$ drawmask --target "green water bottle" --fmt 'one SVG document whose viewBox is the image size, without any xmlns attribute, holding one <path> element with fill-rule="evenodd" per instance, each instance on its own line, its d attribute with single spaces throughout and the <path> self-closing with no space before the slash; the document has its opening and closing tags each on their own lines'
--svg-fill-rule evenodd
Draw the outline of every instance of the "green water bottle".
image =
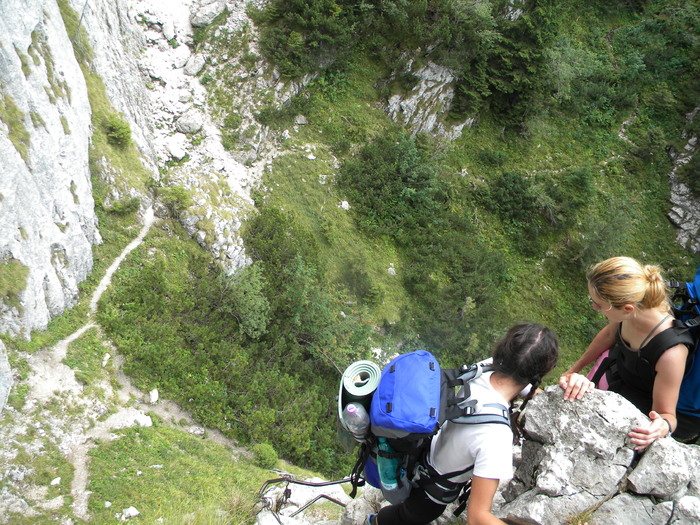
<svg viewBox="0 0 700 525">
<path fill-rule="evenodd" d="M 380 437 L 378 440 L 378 448 L 380 453 L 377 456 L 377 462 L 380 480 L 383 488 L 387 490 L 392 490 L 397 488 L 397 474 L 399 466 L 399 462 L 394 450 L 387 441 L 386 438 Z M 382 452 L 392 456 L 390 457 L 385 457 Z"/>
</svg>

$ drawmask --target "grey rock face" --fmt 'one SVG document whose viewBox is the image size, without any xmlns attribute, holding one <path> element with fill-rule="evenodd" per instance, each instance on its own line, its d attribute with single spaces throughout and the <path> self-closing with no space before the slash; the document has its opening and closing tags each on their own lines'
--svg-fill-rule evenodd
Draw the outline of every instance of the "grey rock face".
<svg viewBox="0 0 700 525">
<path fill-rule="evenodd" d="M 12 372 L 8 360 L 6 350 L 1 340 L 0 343 L 0 413 L 5 405 L 11 389 L 13 381 L 12 376 Z"/>
<path fill-rule="evenodd" d="M 18 283 L 17 300 L 0 304 L 0 332 L 28 336 L 30 330 L 45 328 L 50 318 L 74 304 L 78 295 L 78 285 L 92 269 L 92 245 L 101 242 L 97 227 L 88 162 L 91 112 L 84 78 L 73 54 L 73 49 L 55 2 L 38 0 L 8 0 L 0 3 L 0 31 L 4 42 L 0 49 L 0 96 L 14 104 L 19 111 L 11 134 L 8 123 L 0 123 L 0 236 L 0 262 L 13 261 L 27 269 L 26 283 Z M 25 136 L 18 141 L 17 129 L 24 130 Z"/>
<path fill-rule="evenodd" d="M 138 146 L 148 167 L 157 174 L 156 154 L 154 149 L 152 132 L 153 124 L 151 105 L 146 85 L 150 80 L 148 73 L 140 68 L 139 60 L 146 46 L 146 34 L 137 22 L 133 11 L 124 0 L 91 0 L 83 12 L 85 5 L 84 0 L 69 0 L 76 13 L 82 16 L 82 25 L 85 29 L 94 52 L 93 67 L 103 80 L 111 104 L 118 112 L 122 113 L 131 126 L 133 140 Z M 179 47 L 187 51 L 187 45 Z M 177 27 L 171 26 L 172 30 L 176 32 Z"/>
<path fill-rule="evenodd" d="M 677 243 L 695 253 L 700 253 L 700 199 L 694 196 L 690 188 L 682 181 L 677 173 L 678 169 L 689 162 L 697 151 L 697 136 L 686 137 L 686 144 L 683 151 L 672 154 L 674 165 L 669 175 L 671 190 L 670 198 L 672 207 L 668 215 L 669 220 L 677 227 Z M 696 118 L 700 107 L 687 116 L 688 123 Z"/>
<path fill-rule="evenodd" d="M 589 522 L 589 525 L 608 525 L 613 523 L 622 524 L 649 525 L 667 523 L 673 511 L 673 505 L 669 502 L 664 502 L 655 504 L 647 498 L 625 493 L 615 497 L 601 506 L 595 513 Z"/>
<path fill-rule="evenodd" d="M 388 102 L 387 112 L 394 121 L 409 126 L 414 133 L 422 132 L 439 134 L 449 139 L 459 138 L 463 128 L 472 124 L 473 120 L 468 119 L 455 125 L 446 125 L 443 120 L 447 113 L 454 97 L 454 87 L 455 77 L 452 71 L 448 68 L 430 62 L 415 71 L 411 71 L 417 78 L 417 85 L 406 95 L 393 95 Z"/>
<path fill-rule="evenodd" d="M 192 27 L 203 27 L 211 23 L 226 7 L 226 3 L 222 0 L 200 0 L 200 2 L 195 5 L 191 18 Z"/>
<path fill-rule="evenodd" d="M 627 435 L 632 426 L 646 426 L 650 421 L 630 403 L 615 393 L 598 391 L 587 394 L 583 401 L 564 402 L 560 387 L 548 387 L 544 393 L 535 397 L 525 410 L 525 430 L 529 438 L 522 447 L 522 459 L 511 482 L 505 488 L 503 494 L 505 502 L 496 514 L 522 520 L 527 518 L 543 525 L 560 524 L 581 513 L 593 511 L 588 520 L 589 524 L 639 524 L 696 523 L 700 506 L 698 485 L 700 450 L 697 446 L 681 444 L 669 437 L 656 441 L 642 454 L 635 453 Z"/>
</svg>

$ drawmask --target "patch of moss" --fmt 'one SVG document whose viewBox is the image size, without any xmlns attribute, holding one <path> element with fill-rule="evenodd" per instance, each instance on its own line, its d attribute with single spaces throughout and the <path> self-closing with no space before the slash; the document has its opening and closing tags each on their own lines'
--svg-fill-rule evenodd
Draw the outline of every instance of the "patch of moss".
<svg viewBox="0 0 700 525">
<path fill-rule="evenodd" d="M 69 124 L 65 116 L 62 115 L 60 118 L 61 123 L 63 128 L 64 134 L 68 135 L 72 134 L 70 129 Z"/>
<path fill-rule="evenodd" d="M 0 119 L 8 128 L 9 138 L 26 163 L 28 161 L 30 141 L 30 135 L 25 126 L 24 121 L 25 115 L 16 104 L 13 98 L 9 95 L 5 94 L 0 97 Z"/>
<path fill-rule="evenodd" d="M 30 113 L 30 117 L 32 121 L 32 123 L 35 128 L 42 127 L 46 130 L 46 126 L 45 122 L 39 113 L 33 111 L 31 112 Z"/>
<path fill-rule="evenodd" d="M 10 257 L 0 261 L 0 300 L 11 306 L 15 307 L 19 306 L 19 294 L 27 287 L 27 278 L 29 274 L 29 267 L 25 266 L 18 260 Z"/>
<path fill-rule="evenodd" d="M 22 72 L 24 73 L 25 77 L 29 76 L 31 72 L 30 61 L 26 54 L 15 45 L 14 48 L 20 60 Z"/>
</svg>

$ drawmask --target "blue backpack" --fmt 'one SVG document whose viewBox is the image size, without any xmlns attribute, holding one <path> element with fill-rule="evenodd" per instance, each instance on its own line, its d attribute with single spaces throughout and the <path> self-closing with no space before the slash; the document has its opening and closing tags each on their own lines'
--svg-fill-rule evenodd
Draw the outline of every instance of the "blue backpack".
<svg viewBox="0 0 700 525">
<path fill-rule="evenodd" d="M 372 396 L 370 411 L 371 432 L 360 450 L 357 463 L 351 476 L 353 480 L 353 493 L 358 480 L 364 472 L 364 478 L 374 486 L 382 489 L 383 495 L 390 503 L 397 504 L 407 498 L 413 486 L 421 486 L 432 495 L 448 503 L 458 497 L 464 486 L 449 482 L 449 478 L 468 472 L 471 468 L 442 475 L 433 472 L 427 477 L 425 468 L 424 456 L 429 449 L 430 441 L 446 420 L 461 424 L 473 424 L 496 423 L 510 425 L 510 408 L 499 404 L 479 404 L 477 400 L 471 398 L 469 383 L 491 368 L 491 364 L 479 363 L 455 369 L 442 369 L 433 354 L 424 350 L 419 350 L 397 356 L 383 369 L 379 383 Z M 380 482 L 377 473 L 377 464 L 389 459 L 395 466 L 396 485 L 389 487 Z"/>
<path fill-rule="evenodd" d="M 671 298 L 673 305 L 674 316 L 684 324 L 693 339 L 693 346 L 690 350 L 690 362 L 689 367 L 685 374 L 681 385 L 677 407 L 677 411 L 700 418 L 700 358 L 697 351 L 700 340 L 700 267 L 699 267 L 692 282 L 681 283 L 677 282 L 670 282 L 666 284 L 674 291 Z"/>
</svg>

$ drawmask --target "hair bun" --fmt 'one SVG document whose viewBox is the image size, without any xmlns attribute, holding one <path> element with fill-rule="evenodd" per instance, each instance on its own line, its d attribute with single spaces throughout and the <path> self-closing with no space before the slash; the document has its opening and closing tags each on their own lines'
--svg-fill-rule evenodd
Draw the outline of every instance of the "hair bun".
<svg viewBox="0 0 700 525">
<path fill-rule="evenodd" d="M 645 275 L 648 281 L 652 283 L 657 282 L 664 282 L 662 277 L 660 268 L 658 266 L 648 265 L 644 265 L 644 271 Z"/>
</svg>

